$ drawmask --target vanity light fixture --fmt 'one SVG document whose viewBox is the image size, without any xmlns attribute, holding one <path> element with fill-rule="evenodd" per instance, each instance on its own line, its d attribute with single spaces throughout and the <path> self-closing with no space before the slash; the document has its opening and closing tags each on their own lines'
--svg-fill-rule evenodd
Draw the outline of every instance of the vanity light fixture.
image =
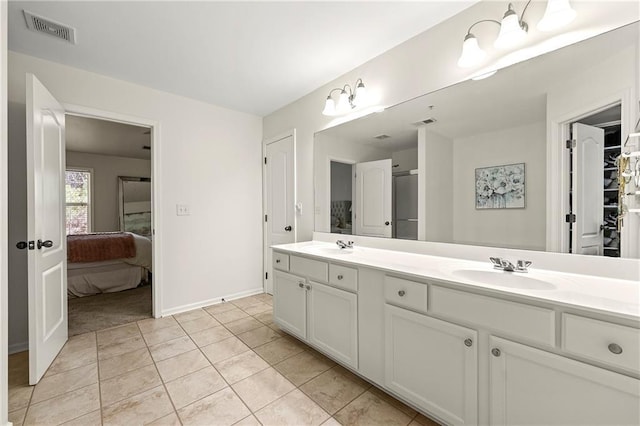
<svg viewBox="0 0 640 426">
<path fill-rule="evenodd" d="M 484 60 L 486 56 L 486 52 L 480 48 L 477 38 L 471 31 L 478 24 L 485 22 L 491 22 L 500 26 L 500 30 L 493 46 L 499 49 L 504 49 L 512 47 L 520 43 L 526 37 L 528 30 L 528 25 L 524 20 L 524 16 L 531 0 L 529 0 L 526 4 L 521 15 L 519 16 L 510 2 L 508 5 L 507 10 L 504 14 L 501 22 L 491 19 L 481 20 L 476 22 L 470 26 L 464 39 L 462 53 L 458 61 L 458 67 L 465 68 L 475 66 Z M 541 31 L 550 31 L 571 22 L 575 17 L 576 13 L 571 7 L 568 0 L 548 0 L 547 7 L 544 16 L 536 27 Z"/>
<path fill-rule="evenodd" d="M 366 90 L 362 80 L 359 78 L 356 82 L 353 90 L 350 85 L 346 84 L 341 88 L 332 89 L 327 97 L 324 108 L 322 112 L 324 115 L 331 116 L 339 115 L 347 113 L 357 106 L 361 106 L 364 104 L 366 96 Z M 335 91 L 340 91 L 337 104 L 332 96 Z"/>
<path fill-rule="evenodd" d="M 573 21 L 576 17 L 576 13 L 569 3 L 569 0 L 548 0 L 546 9 L 543 17 L 537 25 L 537 29 L 544 32 L 553 30 L 561 27 Z"/>
</svg>

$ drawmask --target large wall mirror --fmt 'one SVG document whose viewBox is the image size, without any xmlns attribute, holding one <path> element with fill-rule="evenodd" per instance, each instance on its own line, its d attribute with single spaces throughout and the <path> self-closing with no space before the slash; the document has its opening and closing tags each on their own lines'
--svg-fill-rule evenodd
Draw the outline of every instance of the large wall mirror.
<svg viewBox="0 0 640 426">
<path fill-rule="evenodd" d="M 640 23 L 635 23 L 508 67 L 487 78 L 467 81 L 427 94 L 376 113 L 316 133 L 314 143 L 315 231 L 523 249 L 628 257 L 638 257 L 638 214 L 627 213 L 620 228 L 618 222 L 618 188 L 616 159 L 625 148 L 625 137 L 635 129 L 638 113 L 638 96 Z M 567 148 L 567 140 L 574 140 L 573 147 Z"/>
<path fill-rule="evenodd" d="M 144 177 L 128 177 L 118 176 L 119 194 L 119 205 L 120 227 L 121 231 L 131 232 L 151 238 L 151 179 Z"/>
</svg>

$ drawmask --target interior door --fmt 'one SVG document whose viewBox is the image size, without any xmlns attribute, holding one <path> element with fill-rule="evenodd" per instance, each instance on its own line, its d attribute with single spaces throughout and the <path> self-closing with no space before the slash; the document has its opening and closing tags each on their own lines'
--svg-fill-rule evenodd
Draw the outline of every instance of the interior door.
<svg viewBox="0 0 640 426">
<path fill-rule="evenodd" d="M 392 237 L 392 231 L 392 159 L 386 159 L 356 164 L 356 194 L 355 213 L 356 234 L 366 236 Z"/>
<path fill-rule="evenodd" d="M 604 130 L 593 126 L 575 123 L 572 129 L 573 138 L 576 142 L 572 157 L 572 196 L 573 214 L 577 217 L 573 227 L 572 240 L 573 253 L 599 256 L 603 254 L 603 233 L 601 228 L 604 222 L 603 211 L 604 198 L 603 193 L 603 173 L 594 172 L 603 169 L 604 155 Z"/>
<path fill-rule="evenodd" d="M 273 287 L 272 245 L 291 243 L 296 242 L 295 217 L 295 160 L 294 135 L 289 136 L 267 144 L 265 155 L 266 160 L 265 169 L 266 225 L 265 258 L 265 292 L 273 294 Z"/>
<path fill-rule="evenodd" d="M 39 381 L 68 338 L 67 321 L 66 243 L 65 218 L 65 122 L 64 109 L 34 75 L 26 74 L 27 167 L 28 239 L 30 243 L 28 254 L 29 361 L 29 380 L 32 385 Z"/>
</svg>

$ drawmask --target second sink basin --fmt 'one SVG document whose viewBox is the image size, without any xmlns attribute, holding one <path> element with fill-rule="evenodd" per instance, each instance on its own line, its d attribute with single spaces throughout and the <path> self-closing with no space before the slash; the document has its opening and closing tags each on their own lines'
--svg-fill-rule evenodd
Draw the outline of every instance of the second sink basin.
<svg viewBox="0 0 640 426">
<path fill-rule="evenodd" d="M 507 272 L 499 270 L 479 270 L 469 269 L 467 270 L 457 270 L 453 272 L 454 276 L 482 284 L 486 284 L 503 287 L 517 289 L 540 290 L 555 290 L 556 286 L 548 282 L 533 278 L 521 273 Z"/>
<path fill-rule="evenodd" d="M 311 246 L 304 249 L 310 253 L 326 255 L 345 255 L 354 253 L 354 248 L 348 248 L 342 249 L 336 246 L 335 247 L 327 246 Z"/>
</svg>

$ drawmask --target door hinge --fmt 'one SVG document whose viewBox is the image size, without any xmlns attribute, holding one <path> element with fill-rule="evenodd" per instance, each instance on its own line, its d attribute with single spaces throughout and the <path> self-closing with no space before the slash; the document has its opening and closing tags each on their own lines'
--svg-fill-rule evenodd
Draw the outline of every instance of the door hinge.
<svg viewBox="0 0 640 426">
<path fill-rule="evenodd" d="M 265 222 L 269 221 L 268 220 L 268 216 L 266 214 L 264 217 Z"/>
<path fill-rule="evenodd" d="M 264 157 L 264 163 L 266 166 L 267 162 L 267 157 Z"/>
<path fill-rule="evenodd" d="M 576 215 L 571 213 L 565 216 L 565 221 L 568 223 L 575 223 L 576 221 Z"/>
<path fill-rule="evenodd" d="M 266 272 L 265 275 L 265 279 L 268 279 L 268 272 Z"/>
<path fill-rule="evenodd" d="M 566 147 L 567 149 L 571 149 L 576 148 L 576 140 L 572 140 L 574 139 L 570 140 L 567 140 L 566 143 Z"/>
</svg>

